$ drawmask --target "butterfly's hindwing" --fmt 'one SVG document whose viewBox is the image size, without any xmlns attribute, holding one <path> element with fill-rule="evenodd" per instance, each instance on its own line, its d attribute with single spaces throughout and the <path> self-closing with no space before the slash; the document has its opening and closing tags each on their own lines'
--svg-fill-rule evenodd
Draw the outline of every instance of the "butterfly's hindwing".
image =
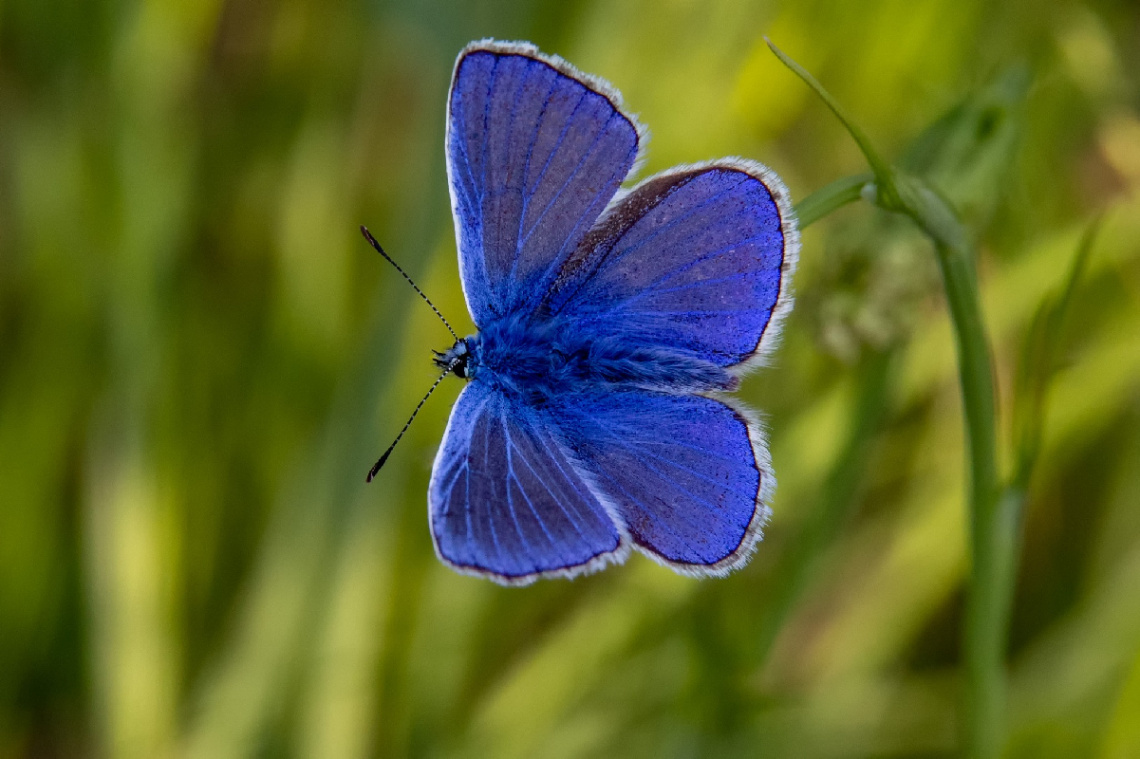
<svg viewBox="0 0 1140 759">
<path fill-rule="evenodd" d="M 525 405 L 510 402 L 495 389 L 475 381 L 466 387 L 457 401 L 435 463 L 429 493 L 429 521 L 439 558 L 462 572 L 484 576 L 505 584 L 524 584 L 542 576 L 568 576 L 623 560 L 628 550 L 625 536 L 596 498 L 553 435 L 553 425 Z"/>
<path fill-rule="evenodd" d="M 746 561 L 768 516 L 767 501 L 775 485 L 762 430 L 741 411 L 713 397 L 632 390 L 583 394 L 563 399 L 558 414 L 561 429 L 578 463 L 624 525 L 636 547 L 653 558 L 682 572 L 699 575 L 723 574 Z"/>
</svg>

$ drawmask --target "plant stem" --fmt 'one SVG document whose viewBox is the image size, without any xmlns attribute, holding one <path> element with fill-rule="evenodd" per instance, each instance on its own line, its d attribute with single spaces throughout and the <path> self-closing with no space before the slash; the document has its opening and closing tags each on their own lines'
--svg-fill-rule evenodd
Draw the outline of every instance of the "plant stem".
<svg viewBox="0 0 1140 759">
<path fill-rule="evenodd" d="M 967 436 L 970 483 L 970 544 L 972 563 L 968 586 L 964 641 L 966 676 L 966 754 L 981 759 L 999 756 L 1003 740 L 1005 701 L 1005 646 L 1012 595 L 1014 557 L 1017 552 L 1017 520 L 1001 518 L 1019 512 L 1016 498 L 1001 498 L 997 467 L 994 381 L 988 341 L 980 307 L 972 247 L 946 204 L 927 187 L 912 185 L 902 193 L 911 215 L 934 241 L 955 333 L 960 382 Z"/>
<path fill-rule="evenodd" d="M 964 635 L 966 754 L 977 759 L 991 759 L 999 754 L 1003 744 L 1006 677 L 1004 655 L 1016 562 L 1021 498 L 1016 492 L 1002 494 L 997 471 L 995 391 L 989 345 L 979 301 L 973 246 L 959 219 L 946 201 L 921 180 L 904 175 L 880 157 L 869 140 L 840 105 L 814 77 L 768 41 L 773 53 L 811 88 L 837 116 L 860 147 L 874 174 L 874 184 L 860 194 L 887 210 L 906 214 L 931 238 L 937 254 L 955 335 L 968 450 L 971 572 L 969 577 Z"/>
</svg>

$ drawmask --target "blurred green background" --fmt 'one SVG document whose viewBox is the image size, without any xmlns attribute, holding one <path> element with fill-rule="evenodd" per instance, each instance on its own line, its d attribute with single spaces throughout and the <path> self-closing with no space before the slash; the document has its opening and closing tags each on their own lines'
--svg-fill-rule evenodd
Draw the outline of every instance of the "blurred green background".
<svg viewBox="0 0 1140 759">
<path fill-rule="evenodd" d="M 434 559 L 424 513 L 430 463 L 461 381 L 444 383 L 374 485 L 363 476 L 435 375 L 427 348 L 451 344 L 445 329 L 356 232 L 365 223 L 460 329 L 470 329 L 459 286 L 442 156 L 445 92 L 456 52 L 471 38 L 525 38 L 614 83 L 653 133 L 646 171 L 737 153 L 773 166 L 797 198 L 866 166 L 837 121 L 762 44 L 765 33 L 818 76 L 888 155 L 936 183 L 978 236 L 983 297 L 1001 392 L 1000 434 L 1008 441 L 1014 367 L 1035 309 L 1062 285 L 1082 233 L 1100 212 L 1105 220 L 1056 345 L 1064 361 L 1043 414 L 1045 445 L 1031 488 L 1010 641 L 1009 757 L 1140 757 L 1140 6 L 1124 0 L 757 1 L 619 0 L 517 2 L 230 0 L 0 1 L 0 757 L 580 757 L 595 756 L 952 757 L 960 744 L 960 631 L 967 560 L 961 411 L 949 323 L 930 246 L 906 221 L 858 203 L 807 229 L 796 284 L 798 302 L 772 366 L 748 378 L 741 395 L 767 415 L 779 484 L 768 534 L 748 568 L 724 580 L 686 580 L 638 556 L 599 575 L 508 590 L 449 572 Z"/>
</svg>

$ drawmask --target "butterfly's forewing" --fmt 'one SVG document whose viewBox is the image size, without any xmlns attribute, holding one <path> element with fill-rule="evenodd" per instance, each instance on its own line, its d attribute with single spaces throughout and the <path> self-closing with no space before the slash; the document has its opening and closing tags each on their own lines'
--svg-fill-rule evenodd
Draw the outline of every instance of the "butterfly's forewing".
<svg viewBox="0 0 1140 759">
<path fill-rule="evenodd" d="M 517 403 L 511 403 L 487 383 L 473 382 L 464 389 L 455 406 L 434 466 L 429 492 L 429 519 L 436 550 L 442 560 L 462 572 L 488 577 L 504 584 L 524 584 L 542 576 L 569 576 L 623 560 L 628 551 L 626 537 L 592 493 L 552 433 L 555 428 L 535 411 Z"/>
<path fill-rule="evenodd" d="M 560 59 L 543 56 L 528 44 L 486 41 L 472 44 L 459 55 L 449 97 L 447 132 L 447 166 L 457 233 L 461 274 L 469 309 L 480 327 L 507 312 L 535 307 L 564 262 L 596 220 L 635 163 L 641 140 L 635 120 L 621 112 L 618 94 L 601 81 L 585 76 Z"/>
<path fill-rule="evenodd" d="M 567 261 L 543 308 L 562 317 L 580 331 L 621 337 L 639 345 L 659 345 L 687 350 L 703 359 L 727 367 L 743 364 L 764 353 L 776 336 L 782 315 L 790 306 L 789 283 L 798 250 L 798 234 L 787 192 L 777 177 L 756 162 L 728 159 L 704 165 L 679 167 L 642 182 L 610 209 Z"/>
<path fill-rule="evenodd" d="M 765 504 L 775 484 L 761 432 L 741 411 L 710 397 L 638 391 L 585 393 L 562 399 L 558 408 L 561 430 L 578 463 L 626 527 L 636 547 L 653 558 L 680 571 L 697 575 L 722 574 L 746 562 L 769 512 Z"/>
</svg>

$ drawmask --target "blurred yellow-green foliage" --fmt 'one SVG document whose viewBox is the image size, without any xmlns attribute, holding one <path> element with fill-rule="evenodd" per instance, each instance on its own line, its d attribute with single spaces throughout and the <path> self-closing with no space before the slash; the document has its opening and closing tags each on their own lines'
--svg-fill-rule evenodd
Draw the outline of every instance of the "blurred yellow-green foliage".
<svg viewBox="0 0 1140 759">
<path fill-rule="evenodd" d="M 982 293 L 1001 393 L 999 427 L 1007 453 L 1014 368 L 1037 305 L 1062 286 L 1082 232 L 1101 211 L 1105 221 L 1056 343 L 1063 361 L 1043 412 L 1044 446 L 1030 489 L 1010 639 L 1009 757 L 1140 757 L 1140 6 L 1125 0 L 770 0 L 597 0 L 451 3 L 444 0 L 6 0 L 0 3 L 0 757 L 221 757 L 954 756 L 960 745 L 962 596 L 967 567 L 962 418 L 948 317 L 929 245 L 906 221 L 857 203 L 807 230 L 796 285 L 800 297 L 772 366 L 747 380 L 742 396 L 767 414 L 778 479 L 774 520 L 750 567 L 724 580 L 686 580 L 639 557 L 596 576 L 511 590 L 451 573 L 434 559 L 424 513 L 430 462 L 460 380 L 443 385 L 373 486 L 362 477 L 434 376 L 427 348 L 449 346 L 448 333 L 356 232 L 366 223 L 458 327 L 470 328 L 458 282 L 442 152 L 445 94 L 455 53 L 471 38 L 526 38 L 613 82 L 653 132 L 647 171 L 733 153 L 759 159 L 781 173 L 797 199 L 866 165 L 835 119 L 762 43 L 765 34 L 821 78 L 887 155 L 930 179 L 954 203 L 979 239 Z"/>
</svg>

